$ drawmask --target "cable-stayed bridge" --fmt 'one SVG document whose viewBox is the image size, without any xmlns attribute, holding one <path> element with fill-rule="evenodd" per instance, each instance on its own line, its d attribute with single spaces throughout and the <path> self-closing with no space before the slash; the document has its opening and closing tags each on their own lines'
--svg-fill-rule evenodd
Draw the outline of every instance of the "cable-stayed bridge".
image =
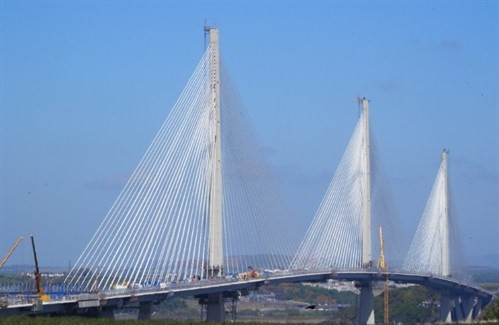
<svg viewBox="0 0 499 325">
<path fill-rule="evenodd" d="M 151 305 L 174 296 L 197 296 L 206 307 L 207 319 L 224 322 L 226 301 L 234 303 L 239 295 L 269 283 L 326 281 L 330 279 L 355 281 L 361 290 L 358 322 L 364 324 L 374 324 L 373 283 L 382 280 L 425 285 L 441 292 L 441 321 L 474 319 L 492 296 L 487 292 L 467 284 L 462 276 L 457 239 L 454 235 L 447 167 L 447 151 L 443 152 L 441 165 L 421 221 L 406 259 L 399 269 L 393 266 L 390 271 L 377 269 L 374 256 L 380 243 L 372 233 L 381 224 L 388 227 L 385 195 L 382 190 L 382 177 L 369 124 L 369 100 L 361 98 L 359 120 L 342 159 L 312 223 L 303 240 L 292 234 L 289 217 L 269 168 L 264 162 L 253 133 L 220 58 L 218 29 L 209 27 L 204 31 L 209 34 L 209 45 L 175 105 L 124 188 L 68 275 L 66 281 L 67 288 L 76 288 L 86 293 L 69 296 L 60 301 L 14 304 L 0 310 L 0 314 L 30 313 L 112 315 L 114 309 L 130 306 L 139 308 L 139 318 L 144 319 L 150 315 Z M 397 260 L 394 256 L 387 254 L 388 260 Z"/>
<path fill-rule="evenodd" d="M 68 276 L 68 285 L 81 284 L 88 290 L 95 289 L 104 290 L 121 283 L 168 282 L 194 277 L 204 279 L 243 272 L 251 264 L 273 269 L 287 267 L 294 252 L 293 242 L 287 236 L 275 236 L 287 223 L 285 211 L 279 211 L 279 194 L 276 188 L 269 192 L 263 192 L 274 185 L 269 169 L 261 162 L 250 127 L 246 122 L 238 99 L 230 88 L 230 81 L 220 63 L 218 47 L 218 30 L 210 29 L 210 43 L 177 102 L 130 179 Z"/>
</svg>

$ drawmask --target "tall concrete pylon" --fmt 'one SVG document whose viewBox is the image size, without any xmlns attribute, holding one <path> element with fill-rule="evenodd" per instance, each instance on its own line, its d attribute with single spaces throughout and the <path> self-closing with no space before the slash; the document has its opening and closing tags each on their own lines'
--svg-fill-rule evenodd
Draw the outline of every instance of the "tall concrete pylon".
<svg viewBox="0 0 499 325">
<path fill-rule="evenodd" d="M 442 224 L 442 274 L 444 276 L 451 276 L 450 265 L 450 249 L 449 240 L 450 242 L 449 233 L 449 190 L 448 169 L 447 156 L 448 152 L 445 148 L 442 153 L 442 174 L 444 185 L 444 194 L 443 198 L 444 202 L 444 209 L 441 222 Z"/>
<path fill-rule="evenodd" d="M 363 121 L 362 121 L 364 130 L 363 135 L 364 137 L 363 168 L 365 172 L 365 176 L 364 183 L 365 189 L 363 192 L 362 205 L 362 264 L 364 268 L 370 268 L 372 265 L 372 254 L 371 231 L 371 191 L 370 152 L 369 119 L 369 113 L 368 106 L 369 100 L 363 97 L 362 101 Z"/>
<path fill-rule="evenodd" d="M 369 107 L 369 100 L 364 97 L 361 101 L 362 106 L 363 126 L 363 169 L 365 173 L 364 184 L 364 188 L 362 200 L 362 216 L 361 220 L 362 236 L 362 267 L 368 269 L 372 267 L 371 218 L 371 187 L 370 152 Z M 360 289 L 360 303 L 358 317 L 359 324 L 375 324 L 374 305 L 374 299 L 372 286 L 371 282 L 359 283 Z"/>
<path fill-rule="evenodd" d="M 220 88 L 220 70 L 219 47 L 219 38 L 218 29 L 214 27 L 205 27 L 205 32 L 209 32 L 209 63 L 211 102 L 210 112 L 211 146 L 211 159 L 212 163 L 210 193 L 209 234 L 208 277 L 220 277 L 223 273 L 223 252 L 222 233 L 223 229 L 222 214 L 222 177 L 221 166 L 222 162 L 221 139 Z"/>
<path fill-rule="evenodd" d="M 222 195 L 222 174 L 221 119 L 220 104 L 221 100 L 220 81 L 220 71 L 219 38 L 218 29 L 211 26 L 204 26 L 205 33 L 209 33 L 209 65 L 211 102 L 210 113 L 211 162 L 212 166 L 211 172 L 209 213 L 208 264 L 207 277 L 221 277 L 223 274 L 223 246 Z M 225 301 L 223 291 L 207 295 L 207 321 L 221 323 L 225 321 Z"/>
</svg>

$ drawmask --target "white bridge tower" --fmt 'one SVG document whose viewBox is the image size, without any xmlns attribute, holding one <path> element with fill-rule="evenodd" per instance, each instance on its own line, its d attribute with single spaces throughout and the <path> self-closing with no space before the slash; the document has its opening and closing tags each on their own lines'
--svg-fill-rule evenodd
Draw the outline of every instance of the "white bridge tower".
<svg viewBox="0 0 499 325">
<path fill-rule="evenodd" d="M 372 245 L 371 241 L 372 237 L 371 230 L 371 182 L 370 149 L 369 111 L 369 100 L 365 97 L 361 99 L 362 109 L 362 142 L 362 149 L 361 168 L 364 177 L 363 182 L 362 201 L 361 231 L 362 231 L 362 267 L 368 269 L 372 267 Z M 371 281 L 368 282 L 360 282 L 357 284 L 360 288 L 360 302 L 358 320 L 360 324 L 375 324 L 374 305 L 374 299 Z"/>
<path fill-rule="evenodd" d="M 448 151 L 444 149 L 442 153 L 442 160 L 441 164 L 444 190 L 443 201 L 443 211 L 441 223 L 442 223 L 442 263 L 442 275 L 447 277 L 451 275 L 450 270 L 450 256 L 449 233 L 449 182 L 448 178 L 447 155 Z"/>
<path fill-rule="evenodd" d="M 223 275 L 223 269 L 222 216 L 222 157 L 221 140 L 220 87 L 220 70 L 219 47 L 219 38 L 218 29 L 213 27 L 205 27 L 205 32 L 209 32 L 209 64 L 211 101 L 210 114 L 211 162 L 212 163 L 210 189 L 209 222 L 209 233 L 208 276 L 217 277 Z"/>
<path fill-rule="evenodd" d="M 368 106 L 369 100 L 365 98 L 362 99 L 363 132 L 364 139 L 363 140 L 364 144 L 363 149 L 363 170 L 365 174 L 363 195 L 362 202 L 362 216 L 361 220 L 362 236 L 362 266 L 369 269 L 372 265 L 372 254 L 371 231 L 371 189 L 370 152 L 369 119 L 369 115 Z"/>
</svg>

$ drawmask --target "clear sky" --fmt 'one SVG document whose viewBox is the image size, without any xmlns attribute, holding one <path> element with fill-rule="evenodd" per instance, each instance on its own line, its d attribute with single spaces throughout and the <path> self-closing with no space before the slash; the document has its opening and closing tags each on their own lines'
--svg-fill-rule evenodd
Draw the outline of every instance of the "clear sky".
<svg viewBox="0 0 499 325">
<path fill-rule="evenodd" d="M 448 147 L 453 200 L 468 255 L 499 254 L 498 91 L 498 3 L 494 1 L 162 1 L 0 1 L 0 105 L 0 256 L 4 255 L 18 236 L 35 233 L 41 265 L 67 265 L 74 262 L 111 206 L 168 113 L 202 55 L 204 44 L 203 26 L 205 21 L 220 28 L 221 54 L 267 154 L 298 214 L 303 228 L 308 227 L 346 147 L 358 117 L 356 96 L 367 96 L 371 101 L 371 126 L 390 187 L 403 238 L 409 243 L 421 216 L 439 166 L 441 150 Z M 29 244 L 26 240 L 8 263 L 33 263 Z"/>
</svg>

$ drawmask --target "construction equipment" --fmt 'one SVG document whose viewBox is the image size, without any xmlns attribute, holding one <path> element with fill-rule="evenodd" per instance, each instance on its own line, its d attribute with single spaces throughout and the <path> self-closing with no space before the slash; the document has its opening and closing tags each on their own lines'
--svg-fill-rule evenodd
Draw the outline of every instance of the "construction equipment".
<svg viewBox="0 0 499 325">
<path fill-rule="evenodd" d="M 260 276 L 259 272 L 251 266 L 248 266 L 248 270 L 247 272 L 243 272 L 239 274 L 239 278 L 242 279 L 247 280 L 245 279 L 256 278 Z"/>
<path fill-rule="evenodd" d="M 382 231 L 382 227 L 380 224 L 379 229 L 379 233 L 380 249 L 380 253 L 379 255 L 377 267 L 382 271 L 385 272 L 388 270 L 388 265 L 386 261 L 385 262 L 384 251 L 384 244 Z"/>
<path fill-rule="evenodd" d="M 37 290 L 37 293 L 41 301 L 50 301 L 50 296 L 46 295 L 43 290 L 42 285 L 42 279 L 41 274 L 39 271 L 39 269 L 37 257 L 33 235 L 31 235 L 31 239 L 34 257 L 35 265 L 35 272 L 34 272 Z"/>
<path fill-rule="evenodd" d="M 379 255 L 378 262 L 377 266 L 379 270 L 386 273 L 386 276 L 384 284 L 384 323 L 385 325 L 389 324 L 389 298 L 388 275 L 388 264 L 385 260 L 383 249 L 384 248 L 384 244 L 381 225 L 380 224 L 379 231 L 380 253 Z"/>
<path fill-rule="evenodd" d="M 13 252 L 24 238 L 21 235 L 16 241 L 14 244 L 7 253 L 6 255 L 0 263 L 0 270 Z M 8 303 L 8 298 L 7 296 L 4 296 L 0 297 L 0 309 L 7 308 L 9 301 Z"/>
<path fill-rule="evenodd" d="M 0 269 L 1 269 L 8 259 L 13 252 L 17 247 L 19 244 L 24 238 L 23 236 L 20 236 L 16 241 L 12 247 L 10 249 L 6 255 L 0 263 Z"/>
</svg>

